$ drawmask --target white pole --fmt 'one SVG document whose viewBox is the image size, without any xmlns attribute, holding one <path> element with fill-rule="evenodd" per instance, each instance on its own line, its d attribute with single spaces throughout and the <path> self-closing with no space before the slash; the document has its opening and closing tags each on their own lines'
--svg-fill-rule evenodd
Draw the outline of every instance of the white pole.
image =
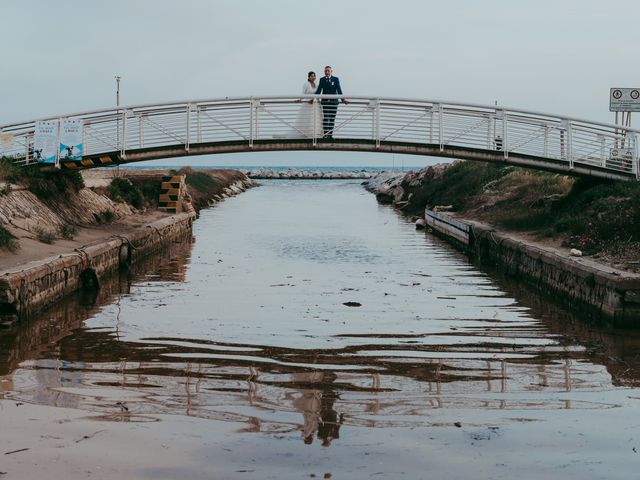
<svg viewBox="0 0 640 480">
<path fill-rule="evenodd" d="M 115 78 L 116 82 L 116 106 L 119 107 L 120 105 L 120 84 L 121 76 L 116 75 L 114 78 Z"/>
<path fill-rule="evenodd" d="M 118 75 L 114 76 L 116 82 L 116 107 L 120 107 L 120 84 L 121 76 Z M 120 127 L 119 114 L 117 117 L 116 133 L 117 137 L 116 142 L 117 147 L 121 149 L 121 156 L 124 150 L 120 145 Z M 118 164 L 116 168 L 119 176 L 119 169 L 120 165 Z"/>
</svg>

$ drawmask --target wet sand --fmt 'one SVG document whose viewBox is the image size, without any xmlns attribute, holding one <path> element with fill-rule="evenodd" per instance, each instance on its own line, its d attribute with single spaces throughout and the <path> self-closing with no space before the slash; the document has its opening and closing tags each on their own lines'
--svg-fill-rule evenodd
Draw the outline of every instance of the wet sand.
<svg viewBox="0 0 640 480">
<path fill-rule="evenodd" d="M 258 479 L 331 478 L 436 478 L 459 479 L 469 478 L 540 479 L 581 478 L 624 479 L 635 478 L 640 462 L 637 410 L 640 400 L 621 394 L 612 407 L 601 409 L 586 425 L 583 410 L 573 410 L 514 412 L 461 410 L 452 415 L 435 409 L 420 428 L 395 427 L 373 430 L 364 426 L 343 426 L 341 448 L 310 448 L 289 432 L 260 433 L 247 431 L 245 423 L 229 421 L 214 423 L 183 415 L 139 416 L 114 412 L 109 421 L 81 410 L 20 404 L 13 401 L 0 401 L 0 471 L 6 479 L 45 478 L 53 480 L 91 478 L 172 479 L 245 478 Z M 595 394 L 591 399 L 596 405 L 605 399 Z"/>
<path fill-rule="evenodd" d="M 70 253 L 79 248 L 95 242 L 106 240 L 116 235 L 124 235 L 132 232 L 158 219 L 170 216 L 170 214 L 155 210 L 150 210 L 146 212 L 130 215 L 112 223 L 92 226 L 78 227 L 73 239 L 65 239 L 59 238 L 49 245 L 38 241 L 33 233 L 25 232 L 19 235 L 20 248 L 13 253 L 6 250 L 0 250 L 0 271 L 15 269 L 21 269 L 28 264 L 38 264 L 46 262 L 48 258 Z"/>
</svg>

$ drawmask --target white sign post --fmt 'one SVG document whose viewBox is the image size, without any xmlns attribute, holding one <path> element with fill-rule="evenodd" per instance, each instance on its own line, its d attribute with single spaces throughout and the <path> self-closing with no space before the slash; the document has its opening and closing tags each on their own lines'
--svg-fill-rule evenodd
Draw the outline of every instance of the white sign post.
<svg viewBox="0 0 640 480">
<path fill-rule="evenodd" d="M 610 88 L 610 112 L 635 112 L 640 111 L 640 88 Z"/>
</svg>

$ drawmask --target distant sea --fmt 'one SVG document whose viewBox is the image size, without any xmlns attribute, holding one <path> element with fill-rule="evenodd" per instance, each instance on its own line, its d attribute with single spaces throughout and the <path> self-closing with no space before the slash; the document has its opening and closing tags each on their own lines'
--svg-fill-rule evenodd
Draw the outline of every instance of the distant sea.
<svg viewBox="0 0 640 480">
<path fill-rule="evenodd" d="M 218 166 L 213 165 L 209 166 L 191 166 L 195 170 L 227 169 L 246 170 L 263 170 L 282 171 L 291 170 L 308 171 L 331 172 L 381 172 L 385 171 L 406 172 L 420 169 L 420 167 L 398 167 L 394 168 L 375 166 L 281 166 Z M 173 169 L 178 170 L 186 165 L 149 166 L 123 165 L 119 168 L 125 169 L 146 170 L 168 170 Z"/>
</svg>

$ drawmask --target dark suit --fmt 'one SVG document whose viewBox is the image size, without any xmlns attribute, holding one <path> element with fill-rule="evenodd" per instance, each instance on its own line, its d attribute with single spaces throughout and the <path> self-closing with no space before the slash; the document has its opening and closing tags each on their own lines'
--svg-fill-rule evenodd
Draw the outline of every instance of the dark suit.
<svg viewBox="0 0 640 480">
<path fill-rule="evenodd" d="M 323 112 L 323 122 L 324 138 L 332 138 L 339 100 L 337 99 L 323 99 L 321 101 Z M 315 94 L 343 94 L 338 77 L 333 76 L 329 77 L 324 76 L 320 80 Z"/>
</svg>

